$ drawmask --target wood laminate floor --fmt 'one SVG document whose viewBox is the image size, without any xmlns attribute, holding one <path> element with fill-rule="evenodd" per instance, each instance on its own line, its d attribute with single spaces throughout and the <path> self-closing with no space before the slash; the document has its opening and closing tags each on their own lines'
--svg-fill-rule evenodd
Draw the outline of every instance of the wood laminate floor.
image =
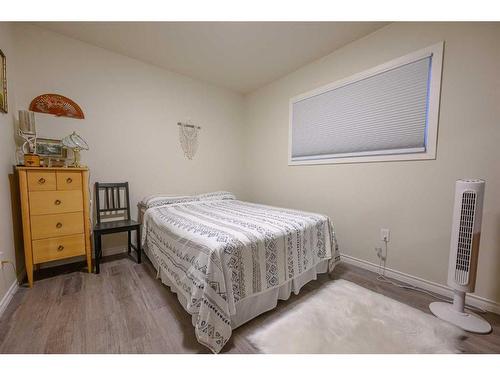
<svg viewBox="0 0 500 375">
<path fill-rule="evenodd" d="M 90 274 L 75 269 L 75 265 L 40 271 L 34 288 L 20 288 L 0 320 L 0 353 L 209 353 L 208 349 L 199 344 L 196 340 L 190 316 L 184 310 L 173 293 L 155 278 L 156 273 L 149 260 L 139 264 L 124 256 L 112 258 L 102 264 L 100 275 Z M 395 286 L 377 281 L 375 273 L 342 263 L 335 269 L 334 278 L 345 279 L 429 313 L 428 304 L 435 299 L 429 295 L 409 290 L 403 290 Z M 246 338 L 249 333 L 265 321 L 275 319 L 286 310 L 301 302 L 310 293 L 333 281 L 326 275 L 321 275 L 319 279 L 306 285 L 298 296 L 293 295 L 288 301 L 280 301 L 276 309 L 260 316 L 235 330 L 223 353 L 256 353 L 257 351 Z M 493 326 L 493 332 L 488 335 L 466 334 L 464 340 L 459 343 L 459 350 L 469 353 L 500 353 L 500 316 L 488 312 L 485 316 Z"/>
</svg>

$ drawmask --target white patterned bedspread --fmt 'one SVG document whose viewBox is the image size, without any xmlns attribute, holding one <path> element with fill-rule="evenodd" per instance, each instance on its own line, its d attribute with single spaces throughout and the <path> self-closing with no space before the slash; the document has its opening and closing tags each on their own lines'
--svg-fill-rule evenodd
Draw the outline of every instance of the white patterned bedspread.
<svg viewBox="0 0 500 375">
<path fill-rule="evenodd" d="M 280 286 L 326 259 L 331 259 L 331 267 L 340 260 L 332 226 L 328 216 L 250 203 L 232 199 L 211 198 L 152 207 L 144 214 L 142 242 L 158 265 L 160 273 L 164 273 L 186 299 L 188 313 L 197 315 L 195 330 L 198 341 L 216 353 L 220 351 L 231 336 L 231 315 L 235 315 L 235 304 L 247 297 Z"/>
</svg>

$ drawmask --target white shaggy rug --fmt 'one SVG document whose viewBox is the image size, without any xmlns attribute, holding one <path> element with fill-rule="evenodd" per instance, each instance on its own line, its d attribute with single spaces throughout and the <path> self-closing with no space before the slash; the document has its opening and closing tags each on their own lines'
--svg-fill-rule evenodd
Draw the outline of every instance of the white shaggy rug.
<svg viewBox="0 0 500 375">
<path fill-rule="evenodd" d="M 456 344 L 463 332 L 459 329 L 430 315 L 404 304 L 344 280 L 336 280 L 323 287 L 315 293 L 302 299 L 295 305 L 274 320 L 266 323 L 247 338 L 263 353 L 457 353 Z"/>
</svg>

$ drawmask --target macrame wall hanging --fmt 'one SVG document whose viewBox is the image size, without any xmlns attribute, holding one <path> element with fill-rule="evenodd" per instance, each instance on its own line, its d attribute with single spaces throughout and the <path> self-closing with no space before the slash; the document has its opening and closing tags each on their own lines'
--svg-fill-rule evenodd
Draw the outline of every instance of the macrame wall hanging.
<svg viewBox="0 0 500 375">
<path fill-rule="evenodd" d="M 191 160 L 196 153 L 198 146 L 198 138 L 199 130 L 201 130 L 201 127 L 186 123 L 178 122 L 179 130 L 179 137 L 180 143 L 186 157 Z"/>
</svg>

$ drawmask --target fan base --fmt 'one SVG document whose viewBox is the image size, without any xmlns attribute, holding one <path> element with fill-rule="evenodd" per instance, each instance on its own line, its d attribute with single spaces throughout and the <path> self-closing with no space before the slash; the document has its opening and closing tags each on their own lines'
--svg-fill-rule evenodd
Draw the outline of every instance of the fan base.
<svg viewBox="0 0 500 375">
<path fill-rule="evenodd" d="M 468 312 L 460 312 L 454 309 L 452 304 L 443 302 L 434 302 L 429 305 L 429 307 L 432 313 L 439 318 L 455 325 L 463 329 L 463 330 L 475 333 L 487 333 L 491 332 L 491 325 L 481 317 L 475 314 Z"/>
</svg>

